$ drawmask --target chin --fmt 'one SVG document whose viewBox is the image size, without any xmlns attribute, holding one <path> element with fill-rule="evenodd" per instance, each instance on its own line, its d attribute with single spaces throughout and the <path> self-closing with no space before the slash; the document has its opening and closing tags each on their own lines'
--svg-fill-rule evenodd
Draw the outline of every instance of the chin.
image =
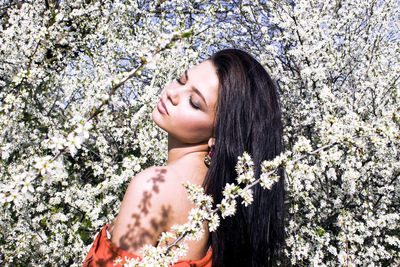
<svg viewBox="0 0 400 267">
<path fill-rule="evenodd" d="M 152 113 L 151 116 L 152 119 L 155 124 L 162 129 L 165 130 L 162 126 L 162 122 L 161 124 L 162 118 L 161 119 L 157 110 L 157 108 L 155 108 Z"/>
</svg>

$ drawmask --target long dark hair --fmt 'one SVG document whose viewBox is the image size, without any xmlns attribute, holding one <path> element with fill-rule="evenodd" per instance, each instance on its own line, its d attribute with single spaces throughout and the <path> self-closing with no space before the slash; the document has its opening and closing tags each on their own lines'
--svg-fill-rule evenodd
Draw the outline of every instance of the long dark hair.
<svg viewBox="0 0 400 267">
<path fill-rule="evenodd" d="M 234 168 L 238 158 L 245 150 L 251 155 L 255 165 L 255 175 L 257 179 L 261 173 L 260 165 L 263 160 L 269 160 L 280 154 L 282 148 L 281 139 L 282 132 L 281 117 L 276 87 L 263 66 L 247 53 L 236 49 L 228 49 L 217 52 L 210 59 L 216 68 L 219 79 L 218 105 L 214 131 L 215 143 L 213 156 L 204 182 L 204 186 L 207 193 L 213 196 L 215 203 L 220 203 L 222 199 L 222 192 L 226 183 L 235 183 L 237 175 Z M 284 243 L 284 180 L 280 171 L 281 179 L 271 190 L 263 190 L 259 184 L 253 190 L 254 202 L 248 207 L 238 204 L 236 215 L 221 220 L 220 227 L 210 235 L 210 242 L 213 252 L 213 266 L 269 266 L 273 265 L 278 251 Z"/>
</svg>

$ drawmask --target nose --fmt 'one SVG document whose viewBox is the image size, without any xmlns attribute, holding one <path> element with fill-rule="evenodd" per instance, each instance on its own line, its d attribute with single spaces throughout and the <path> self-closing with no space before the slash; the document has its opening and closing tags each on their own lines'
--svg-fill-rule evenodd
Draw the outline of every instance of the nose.
<svg viewBox="0 0 400 267">
<path fill-rule="evenodd" d="M 166 89 L 166 94 L 167 98 L 173 105 L 177 105 L 179 102 L 179 89 L 178 87 L 173 85 L 174 84 L 170 84 Z"/>
</svg>

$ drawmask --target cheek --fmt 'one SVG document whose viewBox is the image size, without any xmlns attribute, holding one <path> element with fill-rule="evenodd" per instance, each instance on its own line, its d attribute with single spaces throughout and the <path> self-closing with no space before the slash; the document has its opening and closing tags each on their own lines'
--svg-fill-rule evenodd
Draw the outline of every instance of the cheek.
<svg viewBox="0 0 400 267">
<path fill-rule="evenodd" d="M 212 124 L 210 122 L 203 120 L 197 120 L 192 118 L 188 118 L 188 119 L 184 125 L 189 131 L 200 132 L 211 132 L 212 128 Z"/>
<path fill-rule="evenodd" d="M 176 130 L 180 132 L 181 137 L 188 142 L 192 142 L 197 143 L 206 140 L 211 137 L 213 128 L 213 124 L 211 120 L 207 118 L 197 118 L 194 116 L 183 115 L 178 126 L 177 124 Z"/>
</svg>

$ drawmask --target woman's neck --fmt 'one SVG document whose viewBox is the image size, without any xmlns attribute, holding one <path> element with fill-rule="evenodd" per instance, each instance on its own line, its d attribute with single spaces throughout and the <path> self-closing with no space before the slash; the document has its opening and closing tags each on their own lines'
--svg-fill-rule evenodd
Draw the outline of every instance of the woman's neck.
<svg viewBox="0 0 400 267">
<path fill-rule="evenodd" d="M 208 151 L 208 145 L 206 141 L 201 143 L 193 144 L 184 143 L 174 137 L 170 135 L 168 137 L 168 156 L 167 165 L 173 163 L 178 160 L 188 156 L 193 156 L 196 158 L 200 158 L 198 159 L 204 158 L 204 156 Z"/>
</svg>

